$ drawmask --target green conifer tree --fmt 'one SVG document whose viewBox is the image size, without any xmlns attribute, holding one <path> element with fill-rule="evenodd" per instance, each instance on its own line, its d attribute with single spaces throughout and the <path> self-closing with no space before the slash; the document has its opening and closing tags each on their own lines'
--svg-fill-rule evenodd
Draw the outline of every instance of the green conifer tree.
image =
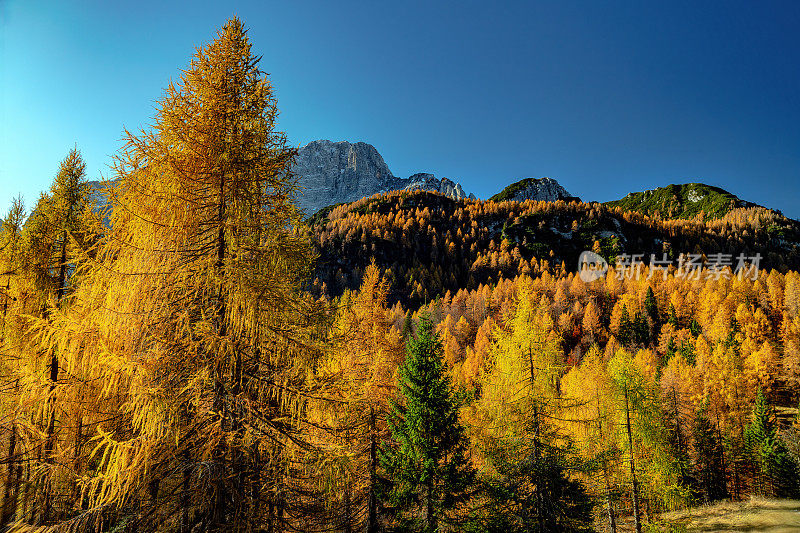
<svg viewBox="0 0 800 533">
<path fill-rule="evenodd" d="M 458 418 L 459 403 L 453 393 L 443 358 L 443 347 L 429 317 L 424 316 L 419 320 L 416 338 L 410 338 L 407 345 L 407 356 L 400 369 L 399 388 L 401 398 L 393 404 L 389 420 L 392 438 L 390 443 L 381 450 L 381 461 L 390 484 L 389 499 L 399 522 L 414 531 L 437 532 L 440 526 L 453 520 L 450 511 L 467 498 L 474 479 L 474 472 L 466 457 L 468 442 Z"/>
<path fill-rule="evenodd" d="M 634 340 L 634 323 L 631 319 L 627 306 L 624 306 L 621 314 L 619 330 L 619 340 L 621 344 L 627 346 Z"/>
<path fill-rule="evenodd" d="M 745 444 L 751 459 L 756 468 L 755 490 L 759 492 L 778 497 L 795 497 L 800 491 L 800 483 L 798 483 L 798 468 L 789 455 L 785 445 L 778 434 L 774 409 L 767 402 L 762 390 L 759 388 L 752 413 L 751 420 L 745 430 Z"/>
<path fill-rule="evenodd" d="M 699 492 L 704 503 L 708 503 L 729 497 L 726 485 L 726 475 L 723 444 L 717 430 L 712 424 L 708 417 L 708 408 L 707 403 L 697 411 L 694 430 L 694 447 L 695 455 L 694 474 L 696 478 Z"/>
<path fill-rule="evenodd" d="M 654 294 L 652 287 L 648 287 L 648 290 L 646 295 L 644 304 L 647 315 L 652 319 L 654 323 L 658 324 L 658 308 L 657 301 Z"/>
</svg>

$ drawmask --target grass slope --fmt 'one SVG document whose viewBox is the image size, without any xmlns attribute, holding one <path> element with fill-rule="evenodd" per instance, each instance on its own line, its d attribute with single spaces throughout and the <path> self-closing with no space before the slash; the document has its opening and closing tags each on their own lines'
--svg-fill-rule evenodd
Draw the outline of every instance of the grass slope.
<svg viewBox="0 0 800 533">
<path fill-rule="evenodd" d="M 647 191 L 631 193 L 621 199 L 604 203 L 609 208 L 621 207 L 624 211 L 637 211 L 653 217 L 657 212 L 662 218 L 692 219 L 702 212 L 704 220 L 719 219 L 733 209 L 741 207 L 751 207 L 755 205 L 740 199 L 734 195 L 720 188 L 698 183 L 674 184 L 668 186 Z"/>
<path fill-rule="evenodd" d="M 732 502 L 727 501 L 680 511 L 664 513 L 657 523 L 645 524 L 645 531 L 700 533 L 717 532 L 785 533 L 792 532 L 800 532 L 800 500 L 777 500 L 754 496 L 748 501 Z M 626 519 L 620 522 L 619 533 L 634 531 L 632 521 Z"/>
</svg>

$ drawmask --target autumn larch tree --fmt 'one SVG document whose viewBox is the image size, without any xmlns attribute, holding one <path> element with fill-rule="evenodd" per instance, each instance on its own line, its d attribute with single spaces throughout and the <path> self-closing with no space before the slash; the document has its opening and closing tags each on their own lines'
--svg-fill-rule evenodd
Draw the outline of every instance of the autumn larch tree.
<svg viewBox="0 0 800 533">
<path fill-rule="evenodd" d="M 314 373 L 314 379 L 322 384 L 316 399 L 308 403 L 310 431 L 318 448 L 316 478 L 323 489 L 323 495 L 332 509 L 332 526 L 347 531 L 363 531 L 375 533 L 379 530 L 379 509 L 378 446 L 388 438 L 387 417 L 391 408 L 390 401 L 397 391 L 396 372 L 404 357 L 404 350 L 400 334 L 393 326 L 385 303 L 390 286 L 374 264 L 366 268 L 361 289 L 356 294 L 344 294 L 333 328 L 332 345 Z"/>
<path fill-rule="evenodd" d="M 76 472 L 86 503 L 80 520 L 133 521 L 142 529 L 164 531 L 244 531 L 263 526 L 274 531 L 287 527 L 300 498 L 291 488 L 295 466 L 286 450 L 304 447 L 295 423 L 304 411 L 301 392 L 308 367 L 317 355 L 316 304 L 301 294 L 300 281 L 311 263 L 309 245 L 296 228 L 300 220 L 293 202 L 295 183 L 290 171 L 295 151 L 275 128 L 277 109 L 271 85 L 259 67 L 242 22 L 235 17 L 225 24 L 214 41 L 198 49 L 189 67 L 164 92 L 151 130 L 135 135 L 126 131 L 127 142 L 114 167 L 118 185 L 110 190 L 110 227 L 93 261 L 81 271 L 82 281 L 72 306 L 38 325 L 38 342 L 50 353 L 58 352 L 61 365 L 71 373 L 58 394 L 83 397 L 84 431 L 94 440 L 91 465 L 85 472 Z"/>
<path fill-rule="evenodd" d="M 492 366 L 482 381 L 482 396 L 478 404 L 480 419 L 478 431 L 487 466 L 486 472 L 491 496 L 489 523 L 500 528 L 502 523 L 521 531 L 574 531 L 584 529 L 591 520 L 592 505 L 582 484 L 573 478 L 577 470 L 574 449 L 568 445 L 566 436 L 557 432 L 554 420 L 559 417 L 561 399 L 557 389 L 564 365 L 560 345 L 560 338 L 554 330 L 546 299 L 535 302 L 531 278 L 520 278 L 515 296 L 516 307 L 503 328 L 497 329 L 491 350 Z"/>
</svg>

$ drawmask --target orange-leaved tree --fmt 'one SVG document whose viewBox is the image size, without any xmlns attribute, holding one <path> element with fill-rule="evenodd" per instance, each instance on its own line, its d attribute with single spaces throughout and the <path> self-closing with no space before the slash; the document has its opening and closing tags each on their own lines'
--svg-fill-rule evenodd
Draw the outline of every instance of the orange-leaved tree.
<svg viewBox="0 0 800 533">
<path fill-rule="evenodd" d="M 38 322 L 37 348 L 58 355 L 66 374 L 58 394 L 83 400 L 83 431 L 93 439 L 83 469 L 74 472 L 83 494 L 70 510 L 78 522 L 97 525 L 99 520 L 133 522 L 148 530 L 170 531 L 211 530 L 246 531 L 259 524 L 278 530 L 302 504 L 302 497 L 292 491 L 293 455 L 304 447 L 297 424 L 304 411 L 302 390 L 308 368 L 317 356 L 317 304 L 303 295 L 299 287 L 311 261 L 309 245 L 297 229 L 299 217 L 292 201 L 296 187 L 290 171 L 295 151 L 275 128 L 277 109 L 271 85 L 259 67 L 242 22 L 234 17 L 220 30 L 215 40 L 198 50 L 179 80 L 166 88 L 151 129 L 136 135 L 126 131 L 126 143 L 113 168 L 119 183 L 110 189 L 110 227 L 93 260 L 81 269 L 82 282 L 69 309 L 55 311 L 47 321 Z"/>
</svg>

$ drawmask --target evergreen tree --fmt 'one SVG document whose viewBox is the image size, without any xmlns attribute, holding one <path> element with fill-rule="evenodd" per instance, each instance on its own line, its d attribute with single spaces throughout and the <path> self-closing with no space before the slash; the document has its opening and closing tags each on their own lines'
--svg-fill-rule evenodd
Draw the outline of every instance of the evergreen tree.
<svg viewBox="0 0 800 533">
<path fill-rule="evenodd" d="M 474 479 L 474 472 L 466 457 L 468 442 L 458 418 L 459 403 L 451 389 L 450 380 L 443 359 L 443 347 L 428 316 L 422 316 L 419 320 L 416 337 L 408 340 L 406 358 L 400 369 L 399 388 L 400 398 L 393 404 L 389 419 L 392 441 L 381 449 L 381 461 L 391 487 L 389 498 L 399 521 L 411 530 L 432 533 L 453 520 L 451 512 L 467 498 Z"/>
<path fill-rule="evenodd" d="M 650 337 L 650 331 L 647 319 L 643 314 L 637 312 L 635 315 L 632 326 L 632 339 L 635 344 L 644 346 L 648 344 Z"/>
<path fill-rule="evenodd" d="M 753 408 L 750 422 L 745 430 L 745 444 L 750 455 L 750 459 L 756 465 L 756 491 L 777 497 L 796 497 L 800 491 L 800 481 L 798 477 L 798 466 L 794 463 L 778 433 L 774 409 L 767 402 L 762 390 L 759 388 Z"/>
<path fill-rule="evenodd" d="M 413 321 L 412 312 L 410 308 L 406 314 L 404 319 L 402 331 L 402 335 L 403 339 L 407 339 L 414 334 L 414 325 Z"/>
<path fill-rule="evenodd" d="M 674 304 L 670 304 L 668 317 L 667 322 L 677 329 L 680 328 L 679 320 L 677 316 L 676 310 Z"/>
<path fill-rule="evenodd" d="M 633 342 L 635 333 L 634 323 L 631 319 L 627 306 L 623 306 L 621 314 L 619 330 L 619 340 L 622 345 L 626 346 Z"/>
<path fill-rule="evenodd" d="M 575 478 L 575 472 L 586 472 L 584 465 L 576 463 L 577 452 L 571 446 L 551 444 L 543 447 L 538 456 L 530 453 L 522 443 L 512 446 L 507 442 L 499 441 L 485 451 L 494 471 L 485 483 L 488 502 L 471 525 L 473 529 L 495 533 L 538 532 L 592 532 L 594 504 L 583 483 Z M 551 443 L 560 441 L 554 433 L 543 439 Z"/>
<path fill-rule="evenodd" d="M 507 319 L 506 328 L 497 328 L 492 351 L 494 366 L 482 381 L 482 395 L 478 407 L 485 421 L 481 446 L 486 462 L 486 478 L 490 500 L 487 527 L 523 531 L 580 530 L 590 522 L 587 518 L 588 506 L 584 486 L 572 480 L 578 469 L 573 448 L 565 444 L 570 440 L 555 430 L 554 417 L 561 418 L 558 382 L 563 369 L 563 354 L 560 348 L 561 339 L 553 330 L 553 323 L 545 302 L 534 303 L 531 278 L 523 278 L 517 290 L 515 312 Z"/>
<path fill-rule="evenodd" d="M 659 321 L 657 300 L 656 300 L 652 286 L 648 286 L 648 288 L 644 303 L 646 312 L 648 316 L 652 319 L 653 323 L 657 325 Z"/>
<path fill-rule="evenodd" d="M 707 402 L 696 413 L 694 432 L 694 450 L 695 454 L 694 473 L 700 493 L 704 502 L 708 503 L 728 497 L 726 482 L 726 474 L 723 444 L 720 438 L 718 430 L 712 424 L 708 417 L 708 407 Z"/>
</svg>

